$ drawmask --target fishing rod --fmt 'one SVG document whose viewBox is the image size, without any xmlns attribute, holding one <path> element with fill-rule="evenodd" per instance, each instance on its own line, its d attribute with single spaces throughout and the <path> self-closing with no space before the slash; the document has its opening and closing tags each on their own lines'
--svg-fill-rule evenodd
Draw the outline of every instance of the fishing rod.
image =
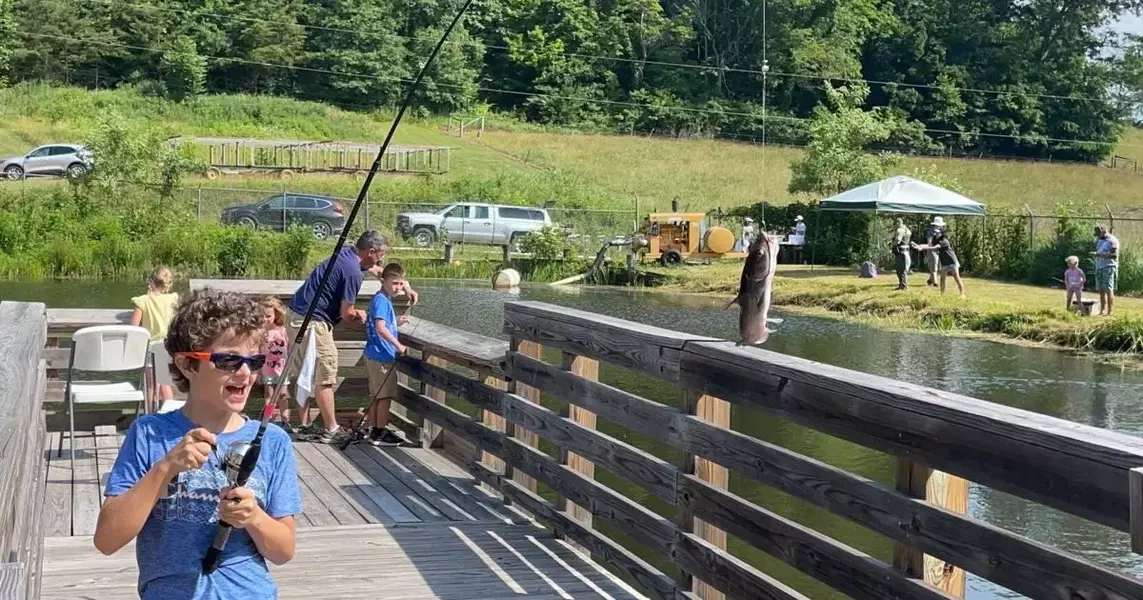
<svg viewBox="0 0 1143 600">
<path fill-rule="evenodd" d="M 411 102 L 422 80 L 445 42 L 459 21 L 474 1 L 465 0 L 425 61 L 410 86 L 379 150 L 348 216 L 344 227 L 326 264 L 299 328 L 292 347 L 287 355 L 287 364 L 291 364 L 294 354 L 302 345 L 316 309 L 316 304 L 331 277 L 333 263 L 342 250 L 358 212 L 365 201 L 369 189 L 398 126 Z M 260 454 L 262 441 L 273 411 L 263 411 L 261 422 L 253 440 L 246 446 L 236 445 L 234 455 L 228 450 L 224 465 L 237 463 L 238 469 L 228 470 L 227 477 L 233 487 L 243 487 L 255 469 Z M 211 546 L 202 562 L 203 573 L 208 575 L 217 569 L 223 550 L 232 531 L 232 525 L 220 520 Z M 286 378 L 282 378 L 276 385 L 272 397 L 275 401 L 284 390 Z"/>
</svg>

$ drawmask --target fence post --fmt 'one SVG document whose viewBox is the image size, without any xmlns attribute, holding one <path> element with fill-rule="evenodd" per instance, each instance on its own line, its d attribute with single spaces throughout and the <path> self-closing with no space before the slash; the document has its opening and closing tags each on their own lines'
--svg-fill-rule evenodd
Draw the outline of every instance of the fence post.
<svg viewBox="0 0 1143 600">
<path fill-rule="evenodd" d="M 715 425 L 730 429 L 730 406 L 728 402 L 688 388 L 683 391 L 682 408 L 687 414 L 698 417 Z M 714 487 L 721 489 L 728 489 L 729 474 L 727 468 L 692 454 L 684 454 L 681 459 L 680 469 L 687 474 L 691 474 Z M 680 510 L 678 517 L 678 524 L 681 531 L 690 532 L 718 548 L 725 550 L 727 546 L 727 536 L 725 532 L 696 518 L 688 511 Z M 677 580 L 680 589 L 692 588 L 693 594 L 700 600 L 724 600 L 725 594 L 700 581 L 694 581 L 690 574 L 680 570 Z"/>
<path fill-rule="evenodd" d="M 200 185 L 198 186 L 197 201 L 197 215 L 196 220 L 201 222 L 202 218 L 202 186 Z"/>
<path fill-rule="evenodd" d="M 538 360 L 542 358 L 542 346 L 535 342 L 519 339 L 513 336 L 510 341 L 510 350 Z M 518 395 L 531 402 L 540 404 L 540 391 L 530 386 L 512 380 L 509 384 L 509 391 Z M 539 447 L 539 434 L 521 428 L 511 427 L 508 434 L 533 447 Z M 519 471 L 511 472 L 512 479 L 520 485 L 533 492 L 537 492 L 537 483 L 535 479 Z M 496 417 L 487 411 L 484 411 L 486 424 L 490 416 Z"/>
<path fill-rule="evenodd" d="M 931 504 L 958 514 L 967 514 L 968 502 L 968 480 L 931 469 L 922 463 L 905 459 L 897 459 L 896 490 L 915 498 L 924 499 Z M 915 548 L 903 543 L 895 543 L 894 548 L 894 566 L 911 578 L 920 579 L 955 597 L 963 598 L 965 594 L 966 575 L 964 570 L 931 556 L 927 556 Z"/>
<path fill-rule="evenodd" d="M 419 419 L 422 423 L 421 436 L 421 444 L 423 448 L 439 448 L 443 446 L 443 428 L 439 425 L 424 419 L 422 415 Z M 445 390 L 438 389 L 421 382 L 420 387 L 420 393 L 444 405 L 446 398 Z M 422 352 L 422 359 L 429 364 L 443 368 L 447 366 L 447 361 L 441 358 L 432 355 L 427 352 Z"/>
<path fill-rule="evenodd" d="M 367 195 L 364 202 L 364 218 L 365 230 L 371 229 L 370 212 L 370 199 L 368 195 Z"/>
<path fill-rule="evenodd" d="M 598 381 L 599 364 L 596 360 L 564 352 L 562 356 L 562 369 L 591 381 Z M 560 463 L 590 479 L 594 479 L 594 463 L 561 447 L 560 452 Z M 589 528 L 591 527 L 593 519 L 589 509 L 569 502 L 561 494 L 557 499 L 557 509 L 565 512 L 573 520 Z M 596 429 L 597 415 L 571 403 L 564 405 L 562 416 L 590 429 Z"/>
</svg>

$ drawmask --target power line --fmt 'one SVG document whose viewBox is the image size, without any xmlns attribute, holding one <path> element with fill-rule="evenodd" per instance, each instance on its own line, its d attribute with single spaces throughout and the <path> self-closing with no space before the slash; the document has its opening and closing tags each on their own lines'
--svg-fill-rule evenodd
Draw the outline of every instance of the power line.
<svg viewBox="0 0 1143 600">
<path fill-rule="evenodd" d="M 771 115 L 732 111 L 722 111 L 682 106 L 666 106 L 635 102 L 571 96 L 541 92 L 532 92 L 476 86 L 475 91 L 530 97 L 541 97 L 597 104 L 611 105 L 724 116 L 738 116 L 759 119 L 764 123 L 769 120 L 793 122 L 809 122 L 811 119 L 779 115 Z M 403 83 L 411 83 L 411 80 L 398 77 L 345 72 L 319 68 L 288 65 L 228 57 L 221 57 L 195 54 L 207 60 L 260 66 L 354 78 Z M 921 128 L 923 132 L 974 137 L 1074 144 L 1084 144 L 1123 147 L 1141 147 L 1137 145 L 1102 141 L 1059 138 L 1041 136 L 958 131 L 949 129 Z M 16 31 L 19 35 L 138 50 L 162 54 L 170 50 L 126 44 L 79 39 L 74 37 Z M 463 85 L 433 82 L 438 87 L 464 89 Z"/>
<path fill-rule="evenodd" d="M 1109 102 L 1108 99 L 1083 96 L 1053 94 L 914 83 L 885 81 L 834 75 L 822 75 L 775 71 L 769 70 L 766 77 L 861 83 L 885 87 L 903 87 L 916 89 L 947 90 L 1001 96 L 1014 96 L 1058 100 L 1093 102 Z M 307 25 L 295 22 L 277 21 L 237 15 L 227 15 L 146 4 L 137 4 L 120 0 L 88 0 L 96 3 L 130 6 L 134 8 L 171 12 L 233 20 L 360 35 L 366 32 L 359 30 L 318 25 Z M 563 52 L 564 56 L 602 61 L 609 61 L 706 71 L 718 71 L 762 76 L 764 71 L 758 69 L 725 66 L 721 67 L 664 61 L 645 60 L 610 56 Z M 447 41 L 446 44 L 477 47 L 505 51 L 512 50 L 507 46 L 489 44 L 479 41 Z M 369 34 L 416 41 L 422 38 L 394 33 Z M 1129 101 L 1128 105 L 1143 104 L 1143 100 Z"/>
</svg>

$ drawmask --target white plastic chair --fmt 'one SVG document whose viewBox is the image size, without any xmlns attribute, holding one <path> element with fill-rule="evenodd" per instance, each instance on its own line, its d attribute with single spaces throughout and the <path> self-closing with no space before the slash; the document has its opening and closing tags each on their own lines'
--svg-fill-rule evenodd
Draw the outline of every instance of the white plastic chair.
<svg viewBox="0 0 1143 600">
<path fill-rule="evenodd" d="M 164 385 L 175 387 L 169 368 L 171 361 L 170 355 L 166 349 L 164 341 L 160 340 L 150 343 L 150 358 L 153 384 L 157 391 L 158 387 Z M 166 413 L 181 409 L 186 400 L 178 400 L 172 399 L 163 401 L 156 411 L 158 413 Z"/>
<path fill-rule="evenodd" d="M 76 404 L 103 404 L 136 402 L 136 415 L 145 400 L 145 381 L 143 376 L 148 354 L 150 334 L 148 330 L 142 327 L 126 325 L 104 325 L 83 328 L 73 333 L 65 390 L 70 428 L 69 433 L 74 448 L 75 431 L 74 418 Z M 138 389 L 129 382 L 109 383 L 73 383 L 74 371 L 107 372 L 119 372 L 139 369 L 140 375 L 140 385 Z M 56 456 L 62 456 L 63 435 Z M 74 472 L 74 453 L 72 453 L 72 464 Z"/>
</svg>

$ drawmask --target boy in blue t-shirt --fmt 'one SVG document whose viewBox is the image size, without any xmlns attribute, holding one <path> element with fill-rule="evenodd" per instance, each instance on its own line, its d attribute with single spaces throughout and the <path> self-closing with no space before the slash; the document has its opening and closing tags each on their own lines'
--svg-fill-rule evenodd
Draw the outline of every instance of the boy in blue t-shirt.
<svg viewBox="0 0 1143 600">
<path fill-rule="evenodd" d="M 372 298 L 369 306 L 366 329 L 367 343 L 364 351 L 370 396 L 373 400 L 369 417 L 373 425 L 369 440 L 375 446 L 398 446 L 403 440 L 387 428 L 391 405 L 397 389 L 395 366 L 396 357 L 405 353 L 407 349 L 398 340 L 398 325 L 407 322 L 407 316 L 396 317 L 391 298 L 400 294 L 405 288 L 405 271 L 399 263 L 389 263 L 381 272 L 381 291 Z"/>
<path fill-rule="evenodd" d="M 142 416 L 131 425 L 109 476 L 93 542 L 102 553 L 111 555 L 135 539 L 139 573 L 138 590 L 141 599 L 186 599 L 277 598 L 277 588 L 268 571 L 266 559 L 280 565 L 292 559 L 295 549 L 295 516 L 303 511 L 290 437 L 273 424 L 264 433 L 259 461 L 245 487 L 230 489 L 222 462 L 232 443 L 252 441 L 260 424 L 241 415 L 265 359 L 260 353 L 264 324 L 263 312 L 257 302 L 242 295 L 207 289 L 192 294 L 179 305 L 164 342 L 173 362 L 169 367 L 177 388 L 189 397 L 180 411 Z M 202 561 L 212 541 L 219 518 L 234 526 L 217 570 L 206 576 L 202 572 Z"/>
</svg>

